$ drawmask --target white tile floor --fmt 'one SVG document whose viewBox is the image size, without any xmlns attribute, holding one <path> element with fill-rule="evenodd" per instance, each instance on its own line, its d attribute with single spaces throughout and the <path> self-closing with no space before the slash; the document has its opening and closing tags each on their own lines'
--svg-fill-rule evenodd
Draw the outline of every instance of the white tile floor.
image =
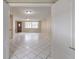
<svg viewBox="0 0 79 59">
<path fill-rule="evenodd" d="M 50 39 L 46 38 L 47 37 L 39 33 L 18 33 L 20 34 L 16 34 L 14 39 L 11 41 L 10 46 L 10 53 L 11 51 L 10 55 L 11 53 L 10 59 L 48 59 L 48 57 L 50 53 Z"/>
</svg>

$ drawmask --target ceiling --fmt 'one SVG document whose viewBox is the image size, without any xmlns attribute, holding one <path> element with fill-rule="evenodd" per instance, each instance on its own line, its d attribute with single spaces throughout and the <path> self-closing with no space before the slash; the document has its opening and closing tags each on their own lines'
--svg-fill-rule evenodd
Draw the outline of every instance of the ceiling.
<svg viewBox="0 0 79 59">
<path fill-rule="evenodd" d="M 14 3 L 52 3 L 56 1 L 57 0 L 5 0 L 10 3 L 16 2 Z"/>
<path fill-rule="evenodd" d="M 49 7 L 11 7 L 11 13 L 18 18 L 22 20 L 24 19 L 28 19 L 28 18 L 34 21 L 38 21 L 43 20 L 50 17 L 51 15 L 51 8 Z M 27 11 L 31 11 L 31 14 L 28 15 L 24 12 Z"/>
</svg>

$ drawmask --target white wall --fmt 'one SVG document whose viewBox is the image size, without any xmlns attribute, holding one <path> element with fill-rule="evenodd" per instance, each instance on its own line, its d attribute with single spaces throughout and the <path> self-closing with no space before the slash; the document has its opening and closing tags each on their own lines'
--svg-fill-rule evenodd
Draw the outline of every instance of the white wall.
<svg viewBox="0 0 79 59">
<path fill-rule="evenodd" d="M 50 20 L 51 20 L 49 16 L 48 19 L 45 19 L 41 21 L 41 30 L 42 36 L 46 36 L 46 40 L 47 38 L 50 39 L 50 34 L 51 36 L 50 31 L 51 27 L 50 26 Z"/>
<path fill-rule="evenodd" d="M 73 1 L 75 0 L 58 0 L 58 3 L 57 1 L 54 5 L 53 3 L 52 10 L 52 34 L 53 32 L 52 37 L 53 37 L 52 42 L 52 50 L 53 58 L 56 59 L 74 59 L 74 51 L 69 48 L 70 47 L 74 47 L 72 48 L 76 47 L 74 45 L 74 34 L 73 36 L 74 32 L 74 27 L 71 25 L 75 25 L 71 23 L 75 23 L 74 22 L 73 16 L 75 16 L 71 14 L 74 14 L 74 6 Z M 73 27 L 73 32 L 72 30 Z"/>
<path fill-rule="evenodd" d="M 4 52 L 3 58 L 5 59 L 9 59 L 9 27 L 8 22 L 9 24 L 9 18 L 10 14 L 9 11 L 10 11 L 9 7 L 5 1 L 3 4 L 3 43 L 4 41 L 3 50 L 4 48 L 3 52 L 4 50 L 3 54 Z"/>
</svg>

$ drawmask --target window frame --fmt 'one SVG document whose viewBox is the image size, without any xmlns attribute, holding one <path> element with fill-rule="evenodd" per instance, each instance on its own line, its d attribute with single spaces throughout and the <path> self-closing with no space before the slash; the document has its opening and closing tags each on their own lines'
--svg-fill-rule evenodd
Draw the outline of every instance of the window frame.
<svg viewBox="0 0 79 59">
<path fill-rule="evenodd" d="M 36 29 L 40 28 L 40 21 L 26 21 L 24 23 L 24 28 L 27 29 Z M 25 27 L 25 23 L 27 22 L 31 22 L 31 27 L 27 28 Z M 32 24 L 33 22 L 37 22 L 38 23 L 37 27 L 38 25 L 38 28 L 34 28 Z"/>
</svg>

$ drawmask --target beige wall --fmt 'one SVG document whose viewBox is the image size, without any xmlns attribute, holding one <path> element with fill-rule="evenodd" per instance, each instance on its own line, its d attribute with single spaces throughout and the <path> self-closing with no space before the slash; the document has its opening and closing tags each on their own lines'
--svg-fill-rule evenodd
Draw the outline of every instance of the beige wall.
<svg viewBox="0 0 79 59">
<path fill-rule="evenodd" d="M 42 36 L 46 36 L 46 38 L 50 38 L 50 36 L 51 30 L 49 29 L 51 29 L 50 26 L 51 23 L 50 22 L 51 19 L 49 17 L 48 19 L 42 20 L 41 23 L 41 30 Z"/>
<path fill-rule="evenodd" d="M 9 38 L 12 39 L 13 37 L 13 15 L 10 14 L 9 26 Z"/>
</svg>

